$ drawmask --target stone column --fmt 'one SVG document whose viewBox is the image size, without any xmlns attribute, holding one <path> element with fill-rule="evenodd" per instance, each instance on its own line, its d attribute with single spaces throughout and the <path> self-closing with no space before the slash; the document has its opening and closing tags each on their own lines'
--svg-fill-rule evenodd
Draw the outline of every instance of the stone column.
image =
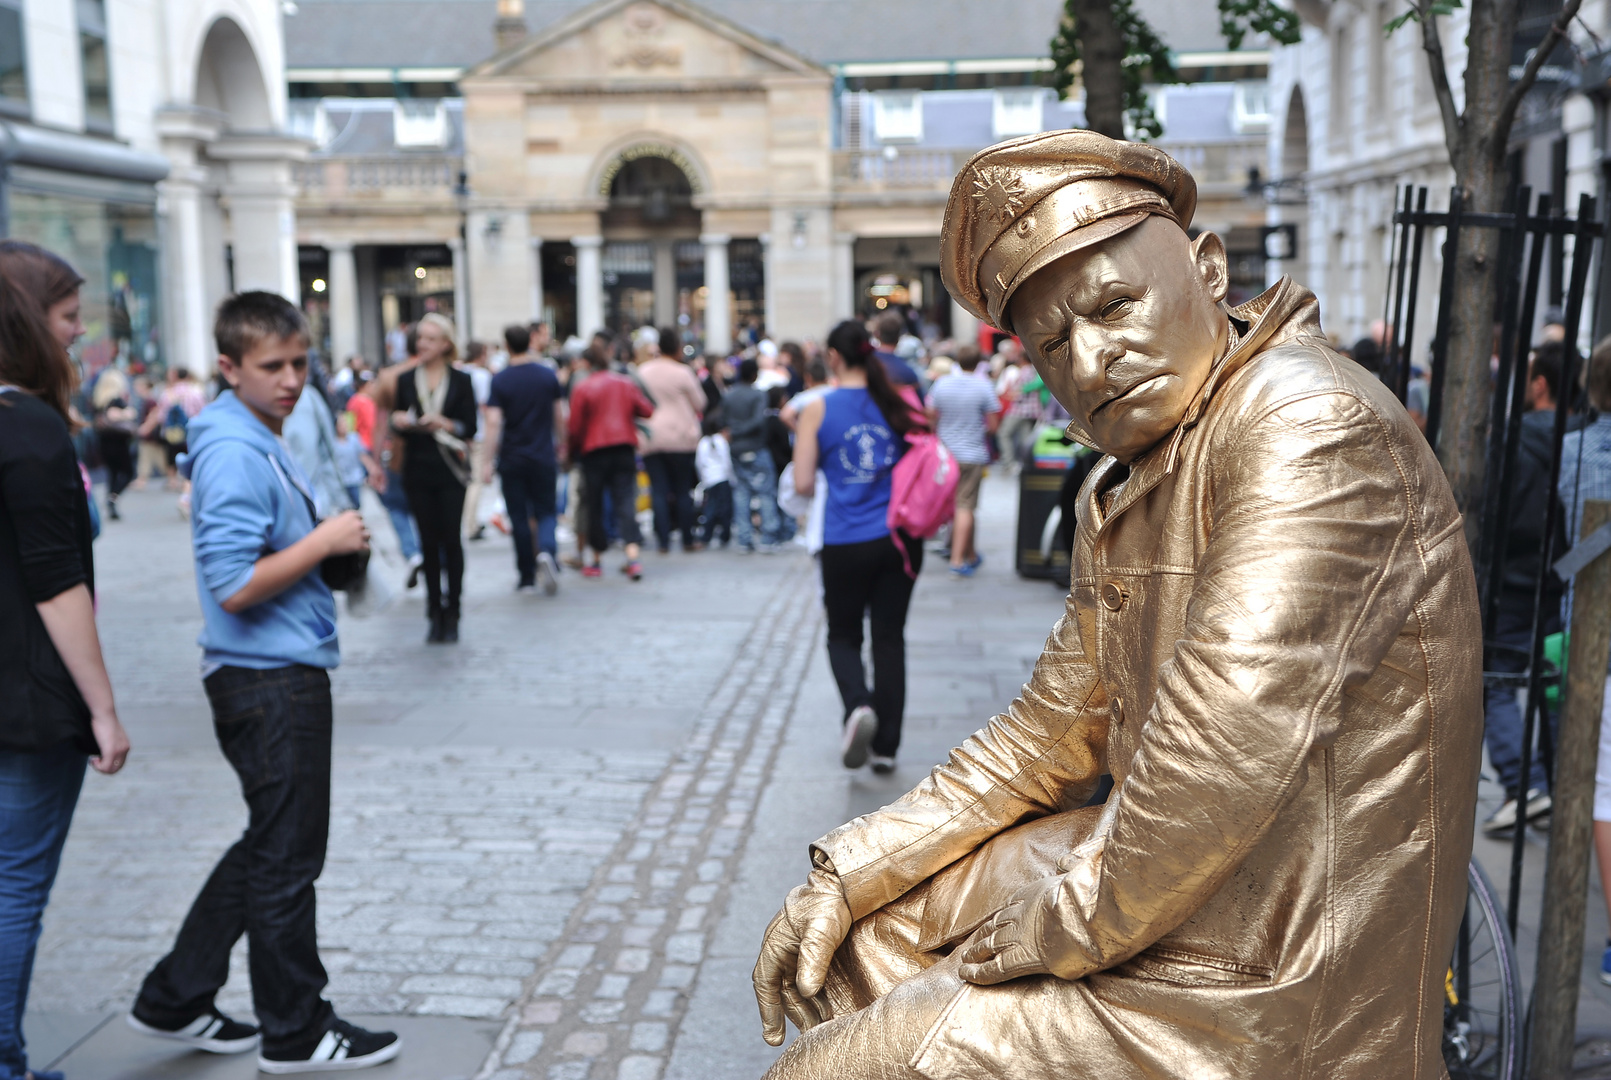
<svg viewBox="0 0 1611 1080">
<path fill-rule="evenodd" d="M 327 358 L 327 365 L 331 372 L 339 371 L 349 358 L 360 350 L 360 324 L 356 269 L 352 243 L 343 241 L 326 243 L 328 258 L 328 295 L 331 356 Z"/>
<path fill-rule="evenodd" d="M 658 327 L 675 325 L 677 314 L 677 291 L 674 241 L 664 238 L 653 241 L 653 323 Z"/>
<path fill-rule="evenodd" d="M 856 306 L 854 260 L 854 247 L 856 236 L 852 233 L 837 232 L 833 234 L 832 251 L 832 286 L 831 307 L 832 317 L 836 322 L 854 318 Z"/>
<path fill-rule="evenodd" d="M 469 302 L 468 283 L 466 279 L 467 262 L 463 239 L 455 235 L 447 243 L 451 253 L 453 282 L 453 319 L 458 338 L 457 345 L 462 353 L 470 337 L 468 321 L 471 313 L 468 309 Z"/>
<path fill-rule="evenodd" d="M 954 342 L 978 344 L 979 320 L 964 308 L 953 298 L 950 303 L 951 325 L 951 336 Z"/>
<path fill-rule="evenodd" d="M 276 292 L 295 303 L 301 301 L 291 164 L 306 158 L 308 143 L 302 139 L 276 134 L 229 134 L 218 138 L 207 148 L 208 156 L 228 162 L 228 177 L 223 191 L 228 200 L 235 285 L 237 292 L 258 289 Z"/>
<path fill-rule="evenodd" d="M 209 174 L 198 160 L 204 146 L 219 136 L 223 117 L 209 110 L 169 107 L 157 112 L 156 125 L 164 154 L 171 164 L 169 176 L 158 185 L 161 212 L 167 232 L 162 247 L 166 360 L 171 366 L 183 366 L 202 376 L 214 369 L 215 352 L 210 331 L 212 300 L 207 285 L 207 252 L 201 200 L 214 198 L 206 189 Z"/>
<path fill-rule="evenodd" d="M 585 340 L 593 333 L 604 328 L 604 287 L 601 257 L 602 235 L 572 237 L 571 241 L 576 250 L 577 297 L 576 302 L 578 334 Z"/>
<path fill-rule="evenodd" d="M 543 239 L 539 237 L 531 237 L 530 242 L 533 267 L 533 279 L 530 320 L 535 321 L 546 320 L 546 313 L 542 255 Z"/>
<path fill-rule="evenodd" d="M 700 239 L 704 247 L 704 278 L 706 289 L 706 299 L 704 315 L 704 350 L 711 353 L 726 353 L 732 346 L 732 324 L 729 261 L 729 234 L 702 234 Z"/>
<path fill-rule="evenodd" d="M 771 234 L 762 234 L 758 239 L 762 249 L 763 301 L 764 309 L 762 316 L 765 335 L 771 338 L 773 322 L 777 312 L 775 297 L 776 266 Z"/>
</svg>

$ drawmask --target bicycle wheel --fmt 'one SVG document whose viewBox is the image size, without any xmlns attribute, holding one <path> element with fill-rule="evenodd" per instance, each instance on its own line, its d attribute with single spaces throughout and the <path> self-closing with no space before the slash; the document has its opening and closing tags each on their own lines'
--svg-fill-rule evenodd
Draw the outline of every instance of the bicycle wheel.
<svg viewBox="0 0 1611 1080">
<path fill-rule="evenodd" d="M 1468 896 L 1453 956 L 1446 975 L 1442 1049 L 1451 1080 L 1517 1080 L 1521 1074 L 1521 990 L 1516 957 L 1496 891 L 1479 866 L 1473 861 L 1468 869 Z"/>
</svg>

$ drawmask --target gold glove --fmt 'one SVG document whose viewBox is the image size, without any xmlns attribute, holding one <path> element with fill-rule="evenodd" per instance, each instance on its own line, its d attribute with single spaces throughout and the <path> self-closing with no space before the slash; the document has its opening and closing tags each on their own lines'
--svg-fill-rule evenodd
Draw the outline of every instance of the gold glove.
<svg viewBox="0 0 1611 1080">
<path fill-rule="evenodd" d="M 763 1037 L 773 1046 L 781 1045 L 785 1036 L 785 1017 L 803 1031 L 831 1018 L 831 1010 L 822 991 L 834 953 L 851 929 L 852 917 L 836 874 L 820 868 L 812 870 L 807 883 L 792 890 L 765 932 L 759 956 L 752 978 L 763 1024 Z"/>
<path fill-rule="evenodd" d="M 1054 973 L 1046 955 L 1045 931 L 1048 920 L 1056 918 L 1055 905 L 1065 878 L 1060 875 L 1045 878 L 1021 889 L 994 915 L 971 936 L 962 949 L 960 975 L 968 983 L 991 985 L 1028 975 Z"/>
</svg>

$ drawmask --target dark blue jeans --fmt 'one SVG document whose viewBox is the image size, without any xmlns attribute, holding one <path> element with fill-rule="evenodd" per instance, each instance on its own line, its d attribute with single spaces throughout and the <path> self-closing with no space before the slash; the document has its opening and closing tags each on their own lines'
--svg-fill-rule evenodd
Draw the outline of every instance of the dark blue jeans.
<svg viewBox="0 0 1611 1080">
<path fill-rule="evenodd" d="M 250 817 L 244 836 L 225 853 L 193 904 L 173 948 L 147 976 L 134 1009 L 142 1019 L 162 1025 L 183 1024 L 208 1009 L 227 979 L 231 949 L 244 932 L 248 938 L 250 981 L 265 1048 L 280 1049 L 327 1025 L 333 1012 L 321 995 L 328 980 L 317 950 L 314 883 L 323 868 L 329 827 L 332 708 L 327 671 L 299 665 L 266 670 L 223 667 L 204 680 L 221 749 L 240 778 Z"/>
<path fill-rule="evenodd" d="M 411 560 L 421 555 L 421 546 L 417 528 L 411 513 L 400 474 L 387 469 L 385 491 L 380 493 L 381 501 L 386 508 L 394 526 L 402 555 Z"/>
<path fill-rule="evenodd" d="M 0 751 L 0 1080 L 24 1077 L 28 1069 L 22 1025 L 43 913 L 53 884 L 85 772 L 86 755 L 66 742 L 39 753 Z"/>
<path fill-rule="evenodd" d="M 726 545 L 731 539 L 733 512 L 732 485 L 725 480 L 705 487 L 703 503 L 698 522 L 698 540 L 709 545 L 719 535 L 721 544 Z"/>
<path fill-rule="evenodd" d="M 556 470 L 553 464 L 512 460 L 500 463 L 499 470 L 502 493 L 509 517 L 515 550 L 519 585 L 535 584 L 537 551 L 557 556 L 556 529 Z M 531 525 L 536 520 L 536 544 Z"/>
<path fill-rule="evenodd" d="M 751 519 L 752 499 L 758 501 L 761 524 L 760 543 L 777 545 L 782 539 L 779 508 L 777 504 L 777 476 L 770 452 L 763 448 L 755 451 L 734 452 L 732 456 L 734 475 L 734 535 L 740 548 L 750 549 L 755 545 L 753 524 Z"/>
<path fill-rule="evenodd" d="M 1521 789 L 1520 769 L 1524 724 L 1515 686 L 1485 684 L 1485 742 L 1488 754 L 1508 798 L 1517 798 Z M 1501 605 L 1494 630 L 1488 637 L 1492 643 L 1510 648 L 1491 649 L 1485 663 L 1486 670 L 1498 672 L 1521 672 L 1527 667 L 1526 650 L 1532 646 L 1531 596 L 1525 598 L 1528 610 Z M 1535 723 L 1535 741 L 1527 789 L 1547 790 L 1538 737 L 1540 722 L 1549 722 L 1553 734 L 1557 719 L 1546 703 L 1541 702 Z M 1548 622 L 1546 633 L 1560 630 L 1558 618 Z"/>
<path fill-rule="evenodd" d="M 673 531 L 679 531 L 685 548 L 696 539 L 696 524 L 692 495 L 697 479 L 694 454 L 690 452 L 657 452 L 643 455 L 643 464 L 650 480 L 654 530 L 659 549 L 668 549 Z"/>
</svg>

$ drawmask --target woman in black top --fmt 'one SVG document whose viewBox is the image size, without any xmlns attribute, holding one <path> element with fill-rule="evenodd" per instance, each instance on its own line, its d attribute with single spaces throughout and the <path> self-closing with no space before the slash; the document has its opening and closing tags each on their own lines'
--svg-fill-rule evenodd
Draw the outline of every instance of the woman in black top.
<svg viewBox="0 0 1611 1080">
<path fill-rule="evenodd" d="M 21 1025 L 41 920 L 82 783 L 86 759 L 101 773 L 117 772 L 128 753 L 128 741 L 118 718 L 95 627 L 89 507 L 69 435 L 69 404 L 76 377 L 65 347 L 84 331 L 78 316 L 79 276 L 62 260 L 29 243 L 0 241 L 0 985 L 0 1076 L 28 1076 Z"/>
<path fill-rule="evenodd" d="M 417 328 L 417 366 L 399 378 L 392 427 L 404 441 L 403 486 L 420 533 L 430 626 L 427 643 L 457 643 L 464 558 L 460 525 L 470 473 L 469 448 L 476 432 L 478 412 L 471 377 L 451 366 L 456 353 L 453 323 L 433 312 L 421 318 Z M 447 595 L 443 598 L 441 572 L 446 567 Z"/>
</svg>

